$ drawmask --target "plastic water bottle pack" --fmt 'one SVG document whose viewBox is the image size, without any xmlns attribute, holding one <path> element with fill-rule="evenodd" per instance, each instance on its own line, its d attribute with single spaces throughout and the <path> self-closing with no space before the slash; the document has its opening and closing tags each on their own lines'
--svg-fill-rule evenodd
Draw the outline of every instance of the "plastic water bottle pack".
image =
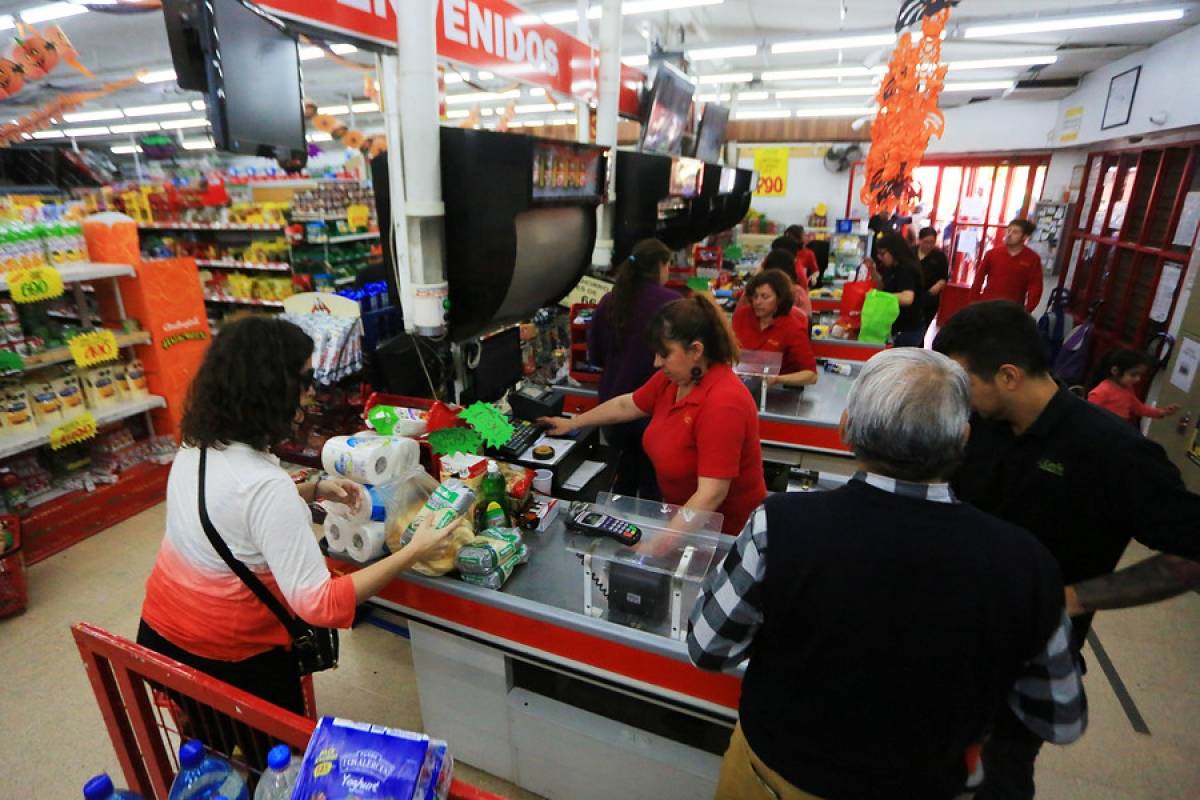
<svg viewBox="0 0 1200 800">
<path fill-rule="evenodd" d="M 115 788 L 109 774 L 103 773 L 89 780 L 83 787 L 83 796 L 85 800 L 142 800 L 141 796 L 129 791 Z"/>
<path fill-rule="evenodd" d="M 276 746 L 268 753 L 267 768 L 262 774 L 254 795 L 254 800 L 291 800 L 294 786 L 298 777 L 300 765 L 299 759 L 294 758 L 287 745 L 281 744 Z"/>
<path fill-rule="evenodd" d="M 182 745 L 179 752 L 180 771 L 172 784 L 169 794 L 169 800 L 250 800 L 249 791 L 243 779 L 226 760 L 206 754 L 203 744 L 197 740 L 189 740 Z"/>
</svg>

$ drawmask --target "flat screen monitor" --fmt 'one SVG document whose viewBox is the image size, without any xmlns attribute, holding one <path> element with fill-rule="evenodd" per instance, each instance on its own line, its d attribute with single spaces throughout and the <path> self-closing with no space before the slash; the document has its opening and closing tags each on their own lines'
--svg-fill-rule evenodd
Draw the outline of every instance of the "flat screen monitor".
<svg viewBox="0 0 1200 800">
<path fill-rule="evenodd" d="M 707 103 L 704 107 L 697 137 L 695 158 L 705 163 L 722 163 L 722 151 L 726 138 L 726 131 L 730 114 L 730 110 L 714 103 Z"/>
<path fill-rule="evenodd" d="M 303 159 L 306 153 L 305 128 L 298 46 L 296 39 L 237 0 L 165 0 L 164 9 L 173 60 L 181 87 L 203 91 L 207 93 L 207 111 L 217 149 L 229 152 L 287 160 Z M 198 56 L 205 69 L 202 82 L 196 70 Z"/>
<path fill-rule="evenodd" d="M 695 86 L 683 73 L 667 64 L 659 64 L 654 80 L 647 112 L 644 119 L 640 148 L 643 152 L 675 156 L 681 155 L 684 135 L 688 127 Z"/>
</svg>

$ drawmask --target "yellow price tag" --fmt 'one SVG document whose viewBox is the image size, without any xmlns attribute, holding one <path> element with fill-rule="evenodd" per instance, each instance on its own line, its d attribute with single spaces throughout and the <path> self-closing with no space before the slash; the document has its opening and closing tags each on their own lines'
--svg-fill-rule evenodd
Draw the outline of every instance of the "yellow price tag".
<svg viewBox="0 0 1200 800">
<path fill-rule="evenodd" d="M 366 229 L 369 223 L 370 208 L 365 205 L 359 204 L 348 207 L 347 212 L 347 222 L 349 227 L 353 230 Z"/>
<path fill-rule="evenodd" d="M 95 436 L 97 432 L 97 424 L 95 418 L 87 411 L 75 418 L 54 428 L 50 434 L 50 445 L 52 450 L 59 450 L 71 445 L 87 440 Z"/>
<path fill-rule="evenodd" d="M 758 182 L 753 196 L 781 197 L 787 194 L 788 161 L 791 149 L 785 147 L 779 148 L 759 148 L 754 151 L 754 169 L 758 176 Z"/>
<path fill-rule="evenodd" d="M 594 277 L 585 275 L 566 297 L 559 302 L 561 306 L 569 308 L 573 305 L 596 305 L 604 295 L 612 290 L 613 284 Z"/>
<path fill-rule="evenodd" d="M 62 295 L 64 291 L 64 284 L 60 273 L 53 267 L 44 266 L 10 271 L 7 276 L 7 281 L 13 301 L 17 303 L 33 303 L 53 299 Z"/>
<path fill-rule="evenodd" d="M 68 342 L 71 354 L 77 366 L 81 368 L 85 368 L 117 359 L 119 355 L 119 347 L 115 336 L 111 330 L 102 329 L 73 336 Z"/>
</svg>

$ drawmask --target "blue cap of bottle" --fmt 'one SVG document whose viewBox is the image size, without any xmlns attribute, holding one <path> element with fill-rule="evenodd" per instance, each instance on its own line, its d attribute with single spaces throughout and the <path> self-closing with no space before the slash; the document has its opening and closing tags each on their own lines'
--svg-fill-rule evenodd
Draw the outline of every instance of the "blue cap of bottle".
<svg viewBox="0 0 1200 800">
<path fill-rule="evenodd" d="M 267 759 L 267 763 L 270 768 L 281 771 L 285 769 L 289 766 L 292 756 L 290 749 L 286 744 L 278 744 L 269 751 Z"/>
<path fill-rule="evenodd" d="M 193 739 L 186 742 L 180 747 L 179 755 L 180 759 L 180 765 L 182 769 L 191 769 L 199 766 L 203 761 L 205 754 L 203 743 L 198 740 Z"/>
<path fill-rule="evenodd" d="M 106 800 L 114 793 L 114 786 L 111 779 L 108 774 L 103 773 L 94 777 L 87 782 L 83 788 L 83 797 L 87 800 Z"/>
</svg>

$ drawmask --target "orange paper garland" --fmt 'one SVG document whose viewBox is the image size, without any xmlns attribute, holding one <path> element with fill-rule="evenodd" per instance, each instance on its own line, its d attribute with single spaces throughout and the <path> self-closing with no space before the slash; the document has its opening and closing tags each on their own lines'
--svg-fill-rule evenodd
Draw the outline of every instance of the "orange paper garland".
<svg viewBox="0 0 1200 800">
<path fill-rule="evenodd" d="M 872 144 L 866 161 L 865 182 L 859 197 L 873 215 L 907 214 L 915 198 L 913 172 L 920 164 L 931 138 L 943 134 L 944 116 L 938 104 L 948 66 L 941 63 L 941 37 L 949 18 L 949 8 L 945 8 L 922 19 L 920 35 L 901 35 L 876 99 L 878 111 L 872 126 Z"/>
</svg>

